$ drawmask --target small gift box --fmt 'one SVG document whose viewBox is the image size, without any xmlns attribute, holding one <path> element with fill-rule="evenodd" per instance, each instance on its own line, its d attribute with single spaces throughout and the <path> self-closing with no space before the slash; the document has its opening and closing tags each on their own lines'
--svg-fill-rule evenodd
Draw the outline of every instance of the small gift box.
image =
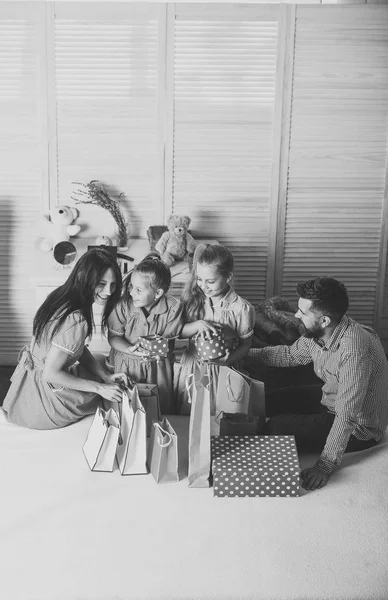
<svg viewBox="0 0 388 600">
<path fill-rule="evenodd" d="M 204 361 L 217 359 L 225 355 L 226 352 L 225 341 L 222 329 L 221 328 L 217 330 L 217 333 L 212 333 L 211 339 L 208 340 L 198 336 L 195 340 L 195 344 L 198 356 Z"/>
<path fill-rule="evenodd" d="M 259 496 L 282 497 L 295 497 L 299 495 L 299 477 L 300 469 L 294 436 L 225 436 L 225 437 L 211 437 L 212 454 L 213 491 L 215 496 L 222 497 L 250 497 Z"/>
<path fill-rule="evenodd" d="M 165 358 L 168 354 L 168 343 L 166 339 L 158 335 L 154 334 L 152 335 L 139 337 L 139 343 L 141 348 L 146 350 L 153 354 L 157 354 Z"/>
<path fill-rule="evenodd" d="M 265 422 L 265 419 L 261 419 L 257 416 L 253 416 L 241 413 L 222 413 L 220 421 L 220 436 L 234 436 L 238 435 L 245 436 L 255 436 L 262 428 Z"/>
</svg>

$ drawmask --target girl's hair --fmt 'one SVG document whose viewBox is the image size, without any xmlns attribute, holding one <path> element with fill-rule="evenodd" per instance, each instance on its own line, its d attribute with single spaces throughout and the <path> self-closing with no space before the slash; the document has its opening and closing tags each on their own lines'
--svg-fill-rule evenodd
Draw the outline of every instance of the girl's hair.
<svg viewBox="0 0 388 600">
<path fill-rule="evenodd" d="M 105 304 L 101 324 L 104 331 L 107 326 L 107 320 L 115 305 L 120 298 L 122 283 L 121 273 L 117 262 L 108 251 L 101 247 L 92 249 L 83 254 L 77 262 L 65 283 L 50 293 L 38 310 L 34 318 L 33 327 L 33 334 L 37 342 L 48 333 L 48 325 L 55 321 L 55 325 L 52 331 L 53 336 L 63 323 L 68 315 L 78 310 L 86 320 L 88 335 L 92 333 L 94 326 L 92 307 L 95 300 L 96 289 L 108 269 L 112 270 L 115 275 L 116 283 L 114 291 Z"/>
<path fill-rule="evenodd" d="M 215 267 L 222 277 L 226 279 L 232 275 L 234 268 L 234 261 L 232 253 L 225 246 L 206 244 L 197 247 L 194 254 L 193 261 L 193 267 L 191 273 L 191 277 L 184 289 L 182 296 L 182 300 L 184 307 L 184 317 L 189 323 L 203 318 L 204 314 L 204 309 L 205 295 L 197 283 L 197 265 L 201 264 L 211 265 Z"/>
<path fill-rule="evenodd" d="M 155 253 L 150 253 L 139 263 L 134 268 L 131 274 L 138 273 L 143 276 L 146 280 L 149 288 L 156 292 L 156 290 L 161 289 L 165 292 L 167 292 L 171 283 L 171 274 L 170 269 L 166 263 L 160 259 L 159 255 Z M 129 277 L 126 282 L 125 291 L 124 289 L 123 298 L 124 302 L 127 303 L 131 301 L 130 290 L 131 277 Z"/>
</svg>

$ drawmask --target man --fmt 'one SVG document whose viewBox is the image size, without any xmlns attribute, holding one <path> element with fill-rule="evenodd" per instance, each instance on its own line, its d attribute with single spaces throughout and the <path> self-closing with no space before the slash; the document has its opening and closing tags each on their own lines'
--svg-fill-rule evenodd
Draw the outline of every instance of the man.
<svg viewBox="0 0 388 600">
<path fill-rule="evenodd" d="M 322 488 L 340 463 L 344 452 L 362 450 L 373 446 L 381 439 L 388 424 L 388 363 L 381 342 L 373 329 L 359 324 L 345 315 L 349 304 L 346 288 L 341 282 L 329 277 L 320 277 L 298 284 L 297 290 L 299 296 L 297 317 L 303 322 L 304 334 L 291 346 L 277 346 L 251 350 L 250 355 L 256 356 L 268 366 L 288 367 L 313 363 L 315 374 L 323 381 L 323 386 L 313 386 L 289 388 L 271 392 L 267 397 L 268 415 L 274 415 L 267 421 L 265 433 L 271 435 L 294 435 L 298 449 L 322 452 L 315 465 L 304 470 L 301 475 L 302 485 L 307 490 Z"/>
</svg>

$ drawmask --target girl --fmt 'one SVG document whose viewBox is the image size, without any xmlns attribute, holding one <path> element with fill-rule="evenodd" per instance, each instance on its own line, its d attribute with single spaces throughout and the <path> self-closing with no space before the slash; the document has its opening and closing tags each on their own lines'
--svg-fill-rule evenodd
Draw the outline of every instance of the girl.
<svg viewBox="0 0 388 600">
<path fill-rule="evenodd" d="M 253 306 L 246 300 L 237 295 L 231 285 L 233 276 L 234 262 L 231 252 L 225 246 L 208 244 L 197 247 L 194 255 L 192 275 L 183 293 L 183 316 L 185 324 L 180 337 L 190 338 L 201 336 L 207 339 L 216 331 L 215 324 L 222 325 L 227 351 L 225 356 L 217 360 L 208 363 L 208 372 L 212 387 L 211 394 L 215 394 L 217 388 L 219 365 L 235 365 L 246 355 L 251 347 L 255 315 Z M 194 341 L 191 339 L 188 348 L 183 354 L 178 372 L 176 389 L 178 396 L 178 404 L 181 414 L 188 414 L 190 410 L 186 389 L 186 378 L 202 363 L 197 355 Z"/>
<path fill-rule="evenodd" d="M 121 401 L 120 379 L 127 380 L 123 373 L 109 374 L 95 360 L 85 344 L 94 327 L 92 308 L 94 302 L 105 306 L 101 326 L 106 327 L 107 319 L 120 295 L 121 289 L 121 274 L 116 261 L 104 249 L 92 249 L 85 253 L 77 262 L 65 283 L 50 294 L 36 313 L 33 324 L 33 336 L 30 347 L 24 347 L 19 356 L 19 362 L 11 379 L 12 383 L 2 406 L 9 421 L 15 424 L 36 429 L 52 429 L 62 427 L 81 419 L 85 415 L 94 413 L 101 397 L 109 401 Z"/>
<path fill-rule="evenodd" d="M 108 365 L 116 370 L 126 372 L 134 382 L 152 383 L 158 385 L 161 413 L 175 413 L 175 404 L 173 394 L 173 356 L 169 353 L 167 358 L 161 358 L 150 355 L 146 356 L 147 352 L 138 350 L 139 346 L 138 340 L 140 336 L 156 334 L 166 338 L 178 337 L 182 326 L 181 315 L 181 308 L 178 300 L 166 294 L 170 286 L 171 280 L 170 268 L 157 256 L 147 256 L 133 270 L 121 300 L 112 313 L 108 321 L 108 338 L 111 348 L 108 360 Z"/>
</svg>

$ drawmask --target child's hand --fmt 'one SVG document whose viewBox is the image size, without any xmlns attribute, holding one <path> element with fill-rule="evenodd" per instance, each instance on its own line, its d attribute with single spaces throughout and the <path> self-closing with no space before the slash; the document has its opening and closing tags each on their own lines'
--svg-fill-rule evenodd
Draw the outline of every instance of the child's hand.
<svg viewBox="0 0 388 600">
<path fill-rule="evenodd" d="M 230 362 L 229 364 L 230 351 L 228 350 L 227 349 L 225 355 L 221 357 L 216 359 L 212 359 L 208 361 L 207 362 L 221 366 L 229 366 Z"/>
<path fill-rule="evenodd" d="M 158 361 L 162 358 L 159 354 L 155 354 L 141 347 L 139 343 L 136 343 L 136 344 L 132 346 L 128 346 L 127 353 L 132 355 L 138 358 L 143 359 L 144 362 L 153 361 Z"/>
<path fill-rule="evenodd" d="M 202 320 L 198 320 L 196 324 L 197 324 L 197 333 L 195 337 L 201 337 L 205 339 L 210 340 L 214 333 L 215 335 L 218 331 L 218 327 L 215 325 L 207 321 Z"/>
<path fill-rule="evenodd" d="M 226 350 L 226 352 L 224 356 L 219 358 L 218 361 L 217 361 L 220 366 L 229 366 L 230 362 L 229 363 L 230 351 L 228 350 Z"/>
<path fill-rule="evenodd" d="M 140 343 L 137 343 L 133 345 L 134 346 L 129 345 L 126 350 L 126 353 L 130 354 L 134 354 L 137 355 L 137 351 L 140 345 L 138 344 Z"/>
</svg>

